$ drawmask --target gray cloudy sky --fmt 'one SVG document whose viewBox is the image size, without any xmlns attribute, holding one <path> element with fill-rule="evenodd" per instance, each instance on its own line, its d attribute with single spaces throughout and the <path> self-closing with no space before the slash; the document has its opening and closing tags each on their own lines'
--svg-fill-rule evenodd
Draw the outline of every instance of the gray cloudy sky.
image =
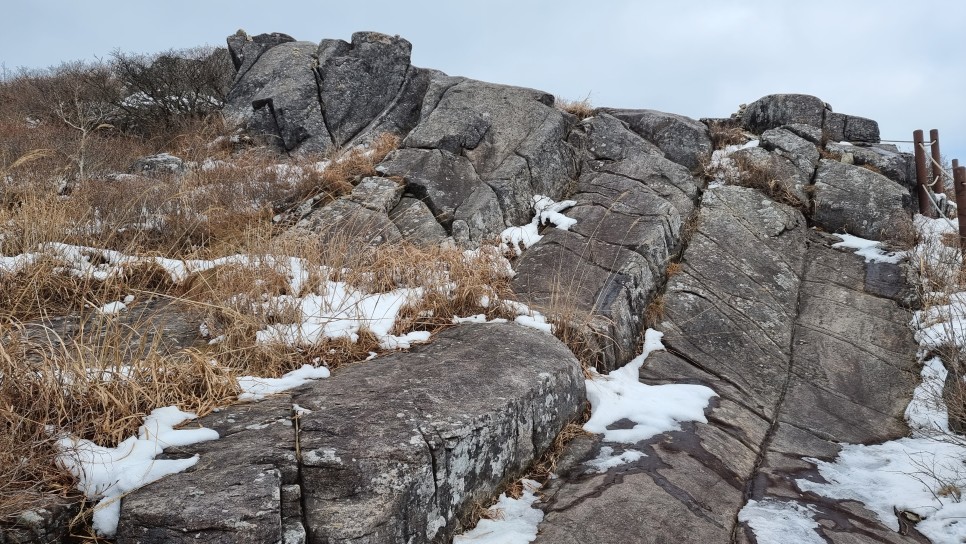
<svg viewBox="0 0 966 544">
<path fill-rule="evenodd" d="M 413 64 L 488 81 L 533 87 L 573 100 L 588 96 L 594 105 L 657 109 L 696 117 L 727 116 L 739 106 L 771 93 L 790 92 L 813 94 L 832 104 L 833 110 L 879 120 L 883 139 L 909 140 L 913 129 L 940 129 L 944 155 L 966 159 L 966 3 L 958 0 L 852 0 L 764 1 L 744 0 L 582 1 L 500 0 L 479 2 L 399 0 L 275 2 L 248 0 L 6 0 L 0 31 L 0 61 L 8 68 L 49 66 L 63 61 L 107 56 L 116 47 L 128 52 L 150 52 L 208 44 L 223 45 L 225 37 L 241 27 L 251 34 L 279 31 L 303 40 L 348 39 L 353 31 L 372 30 L 403 36 L 413 43 Z"/>
</svg>

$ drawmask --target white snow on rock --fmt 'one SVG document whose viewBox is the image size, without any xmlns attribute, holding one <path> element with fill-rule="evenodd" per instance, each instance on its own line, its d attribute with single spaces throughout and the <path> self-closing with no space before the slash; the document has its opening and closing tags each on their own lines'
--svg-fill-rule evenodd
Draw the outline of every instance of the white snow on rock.
<svg viewBox="0 0 966 544">
<path fill-rule="evenodd" d="M 859 237 L 847 234 L 833 234 L 843 241 L 831 245 L 834 248 L 855 249 L 854 253 L 864 258 L 866 262 L 881 263 L 890 263 L 894 264 L 900 262 L 905 256 L 904 252 L 888 253 L 881 249 L 882 242 L 864 239 Z"/>
<path fill-rule="evenodd" d="M 100 314 L 105 315 L 115 315 L 119 314 L 127 309 L 127 305 L 122 302 L 111 302 L 103 306 L 98 310 Z"/>
<path fill-rule="evenodd" d="M 660 433 L 681 429 L 680 423 L 690 421 L 707 422 L 704 412 L 711 398 L 718 395 L 706 386 L 687 384 L 648 385 L 639 382 L 638 373 L 647 358 L 652 352 L 665 349 L 660 340 L 664 334 L 649 328 L 645 334 L 645 343 L 643 353 L 621 368 L 602 376 L 591 369 L 591 378 L 586 381 L 587 396 L 592 406 L 592 415 L 584 426 L 585 431 L 603 435 L 605 441 L 631 444 L 648 439 Z M 625 419 L 635 422 L 634 427 L 629 429 L 607 429 L 612 424 Z"/>
<path fill-rule="evenodd" d="M 644 453 L 637 450 L 629 449 L 624 451 L 618 455 L 614 455 L 614 449 L 609 446 L 602 446 L 597 457 L 584 463 L 587 466 L 594 472 L 604 473 L 611 469 L 625 464 L 632 463 L 646 456 Z"/>
<path fill-rule="evenodd" d="M 767 498 L 761 501 L 749 500 L 738 514 L 739 521 L 746 523 L 754 530 L 756 541 L 760 544 L 785 544 L 789 543 L 804 544 L 825 544 L 825 540 L 815 530 L 820 526 L 814 519 L 815 509 L 810 505 L 802 505 L 794 501 L 784 501 Z"/>
<path fill-rule="evenodd" d="M 195 418 L 194 414 L 183 412 L 172 406 L 153 410 L 141 426 L 137 437 L 131 436 L 113 448 L 99 446 L 88 440 L 71 437 L 63 437 L 58 440 L 59 454 L 58 461 L 78 479 L 77 488 L 90 500 L 99 500 L 93 512 L 93 526 L 98 535 L 109 538 L 115 535 L 120 513 L 120 500 L 123 495 L 168 475 L 180 472 L 194 465 L 198 460 L 198 456 L 173 460 L 156 460 L 156 456 L 169 446 L 184 446 L 198 442 L 219 439 L 218 433 L 212 429 L 205 428 L 174 430 L 174 426 Z"/>
<path fill-rule="evenodd" d="M 537 481 L 522 479 L 524 489 L 520 499 L 509 498 L 505 493 L 500 496 L 497 503 L 488 509 L 491 519 L 481 519 L 475 528 L 454 538 L 453 544 L 527 544 L 536 539 L 539 523 L 544 519 L 543 511 L 532 506 L 540 500 L 535 493 L 541 486 Z"/>
<path fill-rule="evenodd" d="M 327 367 L 315 367 L 306 364 L 299 369 L 290 372 L 279 378 L 265 378 L 250 376 L 238 377 L 238 383 L 243 392 L 238 396 L 239 400 L 257 401 L 261 400 L 267 396 L 300 386 L 312 380 L 328 378 L 331 374 Z"/>
<path fill-rule="evenodd" d="M 522 254 L 523 250 L 536 244 L 543 237 L 539 233 L 539 227 L 551 222 L 557 229 L 568 230 L 576 223 L 576 219 L 565 216 L 561 212 L 575 205 L 577 201 L 569 200 L 556 202 L 548 197 L 540 195 L 534 195 L 533 200 L 535 214 L 531 222 L 525 225 L 510 227 L 501 232 L 501 250 L 505 252 L 511 250 L 518 256 Z"/>
</svg>

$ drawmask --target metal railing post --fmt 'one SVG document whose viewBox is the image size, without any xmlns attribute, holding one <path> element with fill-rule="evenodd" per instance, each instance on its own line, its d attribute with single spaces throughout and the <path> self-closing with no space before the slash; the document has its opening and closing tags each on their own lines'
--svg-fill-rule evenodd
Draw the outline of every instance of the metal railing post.
<svg viewBox="0 0 966 544">
<path fill-rule="evenodd" d="M 930 129 L 931 150 L 932 160 L 931 170 L 933 175 L 932 178 L 936 182 L 933 186 L 933 191 L 938 194 L 945 192 L 943 177 L 946 177 L 941 167 L 941 156 L 939 144 L 939 134 L 938 129 Z"/>
<path fill-rule="evenodd" d="M 919 213 L 927 217 L 932 217 L 932 207 L 930 203 L 930 197 L 928 193 L 928 187 L 925 150 L 923 145 L 924 141 L 923 135 L 923 130 L 915 130 L 913 135 L 918 197 L 919 205 Z"/>
<path fill-rule="evenodd" d="M 956 194 L 957 206 L 957 212 L 961 250 L 966 251 L 966 167 L 958 166 L 958 161 L 953 161 L 957 164 L 953 171 L 954 177 L 954 185 Z"/>
</svg>

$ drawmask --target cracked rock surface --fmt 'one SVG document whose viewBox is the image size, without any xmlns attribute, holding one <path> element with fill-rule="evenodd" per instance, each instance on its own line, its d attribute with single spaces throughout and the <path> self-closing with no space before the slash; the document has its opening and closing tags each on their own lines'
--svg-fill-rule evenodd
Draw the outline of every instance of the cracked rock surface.
<svg viewBox="0 0 966 544">
<path fill-rule="evenodd" d="M 521 476 L 584 405 L 583 375 L 576 359 L 562 343 L 546 333 L 510 324 L 458 326 L 438 334 L 431 345 L 344 368 L 331 377 L 259 403 L 235 406 L 198 421 L 219 431 L 222 439 L 168 452 L 168 456 L 201 453 L 201 461 L 189 472 L 177 474 L 133 492 L 124 499 L 117 542 L 295 542 L 301 534 L 311 543 L 447 543 L 474 503 L 487 500 L 499 485 Z M 292 404 L 311 410 L 295 419 Z"/>
<path fill-rule="evenodd" d="M 708 190 L 700 211 L 697 230 L 682 258 L 683 270 L 669 279 L 665 295 L 665 314 L 657 328 L 663 332 L 667 351 L 652 353 L 640 371 L 642 383 L 694 383 L 709 386 L 719 394 L 706 411 L 708 423 L 694 423 L 633 446 L 647 457 L 601 474 L 587 472 L 578 460 L 593 459 L 602 444 L 575 444 L 584 455 L 573 454 L 569 471 L 548 490 L 545 519 L 537 543 L 698 542 L 754 542 L 751 531 L 737 521 L 737 514 L 749 498 L 792 497 L 817 507 L 822 536 L 833 542 L 916 542 L 887 528 L 860 505 L 803 495 L 794 484 L 797 477 L 818 478 L 816 470 L 802 457 L 835 458 L 839 442 L 868 443 L 889 440 L 908 433 L 901 415 L 917 381 L 915 343 L 904 325 L 909 315 L 894 301 L 871 292 L 863 258 L 831 249 L 824 236 L 807 232 L 802 214 L 749 189 L 726 187 Z"/>
</svg>

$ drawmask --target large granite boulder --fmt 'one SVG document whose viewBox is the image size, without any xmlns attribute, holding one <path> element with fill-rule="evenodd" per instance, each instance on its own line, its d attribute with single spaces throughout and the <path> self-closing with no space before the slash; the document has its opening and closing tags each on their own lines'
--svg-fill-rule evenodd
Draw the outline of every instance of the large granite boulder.
<svg viewBox="0 0 966 544">
<path fill-rule="evenodd" d="M 810 181 L 820 160 L 820 153 L 814 142 L 800 136 L 793 131 L 783 127 L 784 128 L 772 129 L 763 132 L 760 139 L 761 147 L 775 153 L 792 162 L 799 169 L 806 180 Z"/>
<path fill-rule="evenodd" d="M 844 141 L 855 142 L 877 143 L 880 139 L 878 124 L 875 120 L 828 111 L 823 128 L 828 140 L 834 142 Z"/>
<path fill-rule="evenodd" d="M 870 167 L 892 180 L 912 190 L 916 188 L 915 157 L 910 153 L 902 152 L 893 144 L 852 145 L 830 142 L 826 146 L 826 150 L 844 157 L 849 156 L 853 165 Z"/>
<path fill-rule="evenodd" d="M 223 112 L 230 122 L 246 125 L 249 131 L 267 138 L 275 146 L 288 151 L 298 148 L 308 151 L 323 151 L 332 147 L 333 142 L 320 107 L 315 71 L 317 64 L 316 57 L 317 45 L 310 42 L 297 41 L 280 43 L 269 48 L 260 54 L 249 69 L 234 83 L 227 96 Z"/>
<path fill-rule="evenodd" d="M 234 67 L 236 71 L 236 80 L 245 74 L 264 52 L 276 45 L 296 41 L 291 36 L 281 33 L 269 33 L 250 36 L 243 30 L 239 30 L 233 35 L 227 38 L 227 47 Z"/>
<path fill-rule="evenodd" d="M 742 116 L 742 126 L 753 133 L 760 134 L 767 130 L 794 123 L 799 123 L 819 128 L 823 127 L 827 106 L 824 101 L 814 96 L 799 94 L 776 94 L 763 97 L 753 102 L 746 107 Z"/>
<path fill-rule="evenodd" d="M 403 186 L 391 179 L 378 177 L 366 177 L 358 184 L 350 194 L 311 211 L 302 218 L 284 235 L 294 237 L 315 237 L 323 244 L 340 243 L 374 245 L 401 241 L 403 236 L 388 214 L 400 203 L 404 190 Z"/>
<path fill-rule="evenodd" d="M 657 146 L 669 159 L 690 169 L 695 169 L 711 159 L 712 145 L 707 125 L 701 122 L 684 116 L 652 110 L 611 109 L 605 108 L 603 111 L 626 123 L 631 130 Z"/>
<path fill-rule="evenodd" d="M 403 141 L 403 147 L 444 151 L 467 159 L 481 180 L 492 189 L 502 210 L 505 225 L 518 225 L 528 223 L 532 216 L 532 197 L 539 194 L 558 200 L 577 172 L 572 150 L 566 142 L 569 131 L 577 119 L 554 108 L 552 95 L 535 90 L 488 83 L 461 78 L 437 76 L 432 79 L 424 101 L 419 123 Z M 466 193 L 465 185 L 452 186 L 437 179 L 438 163 L 430 162 L 428 172 L 422 176 L 410 169 L 411 176 L 437 180 L 436 190 L 449 186 L 448 192 Z"/>
<path fill-rule="evenodd" d="M 499 486 L 521 476 L 530 464 L 548 448 L 562 428 L 584 408 L 583 374 L 576 358 L 552 335 L 511 323 L 457 326 L 436 335 L 432 344 L 341 369 L 332 377 L 259 403 L 233 407 L 199 420 L 223 435 L 220 440 L 188 447 L 183 453 L 200 453 L 200 461 L 191 472 L 176 474 L 134 492 L 123 500 L 118 543 L 261 542 L 292 542 L 364 544 L 448 543 L 475 506 L 491 497 Z"/>
<path fill-rule="evenodd" d="M 882 175 L 865 168 L 823 158 L 817 169 L 814 186 L 812 219 L 817 225 L 830 232 L 842 230 L 864 238 L 878 240 L 896 228 L 900 221 L 909 221 L 909 214 L 906 210 L 911 206 L 911 197 L 908 189 Z"/>
<path fill-rule="evenodd" d="M 804 207 L 808 199 L 808 190 L 814 169 L 807 173 L 803 172 L 799 164 L 807 165 L 809 161 L 799 156 L 792 156 L 803 160 L 794 162 L 779 152 L 770 152 L 762 147 L 753 147 L 735 152 L 729 156 L 737 165 L 740 178 L 736 180 L 739 185 L 749 186 L 763 190 L 775 200 Z M 818 158 L 816 150 L 816 164 Z"/>
<path fill-rule="evenodd" d="M 250 131 L 267 137 L 280 149 L 318 152 L 367 142 L 383 131 L 403 135 L 415 125 L 432 71 L 414 68 L 410 63 L 411 44 L 404 39 L 371 32 L 353 33 L 351 43 L 340 40 L 324 40 L 319 44 L 292 41 L 287 35 L 262 35 L 250 38 L 243 34 L 236 34 L 228 39 L 230 51 L 238 72 L 226 99 L 225 114 L 229 120 L 246 126 Z"/>
</svg>

